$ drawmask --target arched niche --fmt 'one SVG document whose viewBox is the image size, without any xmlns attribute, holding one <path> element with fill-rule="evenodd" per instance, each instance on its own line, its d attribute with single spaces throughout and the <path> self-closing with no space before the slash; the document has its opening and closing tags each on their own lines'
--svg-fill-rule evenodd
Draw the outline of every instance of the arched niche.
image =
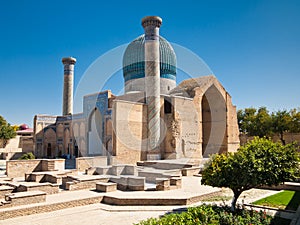
<svg viewBox="0 0 300 225">
<path fill-rule="evenodd" d="M 48 156 L 46 157 L 51 158 L 55 156 L 56 142 L 56 132 L 52 129 L 50 128 L 46 130 L 44 134 L 44 152 L 43 156 Z"/>
<path fill-rule="evenodd" d="M 88 133 L 87 137 L 88 141 L 88 154 L 91 155 L 103 155 L 102 141 L 103 135 L 103 121 L 102 116 L 100 112 L 96 107 L 91 113 L 88 119 Z"/>
<path fill-rule="evenodd" d="M 219 153 L 226 151 L 226 138 L 227 134 L 226 123 L 227 114 L 226 105 L 226 100 L 222 94 L 216 86 L 213 83 L 205 92 L 202 98 L 201 104 L 202 112 L 202 151 L 203 157 L 207 157 L 212 154 Z"/>
</svg>

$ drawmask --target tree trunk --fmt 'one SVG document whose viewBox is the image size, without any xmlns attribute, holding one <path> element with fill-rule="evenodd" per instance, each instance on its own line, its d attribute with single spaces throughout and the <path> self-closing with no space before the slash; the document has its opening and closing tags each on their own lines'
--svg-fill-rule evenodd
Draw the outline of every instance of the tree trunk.
<svg viewBox="0 0 300 225">
<path fill-rule="evenodd" d="M 9 140 L 4 139 L 0 139 L 0 148 L 5 148 L 8 143 Z"/>
<path fill-rule="evenodd" d="M 284 137 L 284 134 L 282 133 L 280 133 L 280 139 L 283 145 L 287 144 L 286 143 L 283 137 Z"/>
<path fill-rule="evenodd" d="M 238 191 L 234 191 L 233 190 L 234 194 L 231 205 L 231 210 L 233 213 L 236 209 L 236 206 L 237 200 L 240 195 L 242 192 Z"/>
</svg>

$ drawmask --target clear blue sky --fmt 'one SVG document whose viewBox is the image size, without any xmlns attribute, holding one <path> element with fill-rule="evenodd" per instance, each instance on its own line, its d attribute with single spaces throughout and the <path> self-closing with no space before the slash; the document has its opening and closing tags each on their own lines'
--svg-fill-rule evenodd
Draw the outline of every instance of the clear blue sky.
<svg viewBox="0 0 300 225">
<path fill-rule="evenodd" d="M 295 108 L 299 107 L 300 85 L 300 1 L 256 0 L 219 1 L 215 0 L 199 1 L 157 1 L 153 0 L 149 1 L 142 0 L 136 1 L 61 1 L 55 0 L 49 1 L 18 0 L 14 1 L 0 1 L 0 97 L 1 101 L 0 114 L 12 124 L 28 123 L 31 127 L 34 114 L 47 114 L 60 115 L 62 110 L 62 99 L 63 67 L 60 59 L 65 56 L 72 56 L 77 57 L 75 86 L 90 64 L 101 55 L 113 48 L 129 42 L 144 32 L 140 24 L 141 18 L 147 15 L 157 15 L 163 18 L 163 25 L 160 33 L 169 41 L 186 47 L 197 54 L 206 62 L 223 85 L 231 95 L 234 103 L 238 108 L 266 106 L 272 111 Z M 122 79 L 115 81 L 122 85 Z"/>
</svg>

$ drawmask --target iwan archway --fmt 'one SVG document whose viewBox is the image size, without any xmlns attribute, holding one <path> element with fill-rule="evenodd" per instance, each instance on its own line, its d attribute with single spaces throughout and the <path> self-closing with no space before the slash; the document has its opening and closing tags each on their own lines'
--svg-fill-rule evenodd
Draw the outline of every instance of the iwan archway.
<svg viewBox="0 0 300 225">
<path fill-rule="evenodd" d="M 208 88 L 204 94 L 201 102 L 202 114 L 202 153 L 203 157 L 208 157 L 212 154 L 226 152 L 227 150 L 227 144 L 226 140 L 227 136 L 226 122 L 227 116 L 226 101 L 223 96 L 214 84 Z"/>
</svg>

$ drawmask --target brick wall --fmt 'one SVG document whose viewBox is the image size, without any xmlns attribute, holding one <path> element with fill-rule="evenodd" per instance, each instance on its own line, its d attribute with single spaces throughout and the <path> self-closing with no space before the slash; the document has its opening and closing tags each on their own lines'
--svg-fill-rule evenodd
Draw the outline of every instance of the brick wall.
<svg viewBox="0 0 300 225">
<path fill-rule="evenodd" d="M 283 137 L 286 142 L 286 144 L 294 142 L 298 143 L 299 146 L 300 144 L 300 133 L 284 133 L 284 135 Z M 245 134 L 240 134 L 240 144 L 243 145 L 248 141 L 252 140 L 254 138 L 253 136 L 249 136 Z M 276 142 L 280 142 L 280 138 L 279 135 L 273 135 L 272 140 Z"/>
<path fill-rule="evenodd" d="M 64 170 L 64 159 L 35 159 L 31 160 L 11 160 L 6 162 L 6 172 L 8 177 L 24 177 L 25 173 L 37 172 L 42 171 L 47 171 L 49 170 L 48 166 L 49 164 L 50 166 L 49 161 L 54 162 L 54 169 L 57 170 Z"/>
<path fill-rule="evenodd" d="M 41 171 L 42 167 L 41 162 L 41 160 L 12 160 L 6 162 L 6 172 L 8 177 L 22 177 L 26 174 L 24 173 L 29 173 L 37 171 Z"/>
</svg>

